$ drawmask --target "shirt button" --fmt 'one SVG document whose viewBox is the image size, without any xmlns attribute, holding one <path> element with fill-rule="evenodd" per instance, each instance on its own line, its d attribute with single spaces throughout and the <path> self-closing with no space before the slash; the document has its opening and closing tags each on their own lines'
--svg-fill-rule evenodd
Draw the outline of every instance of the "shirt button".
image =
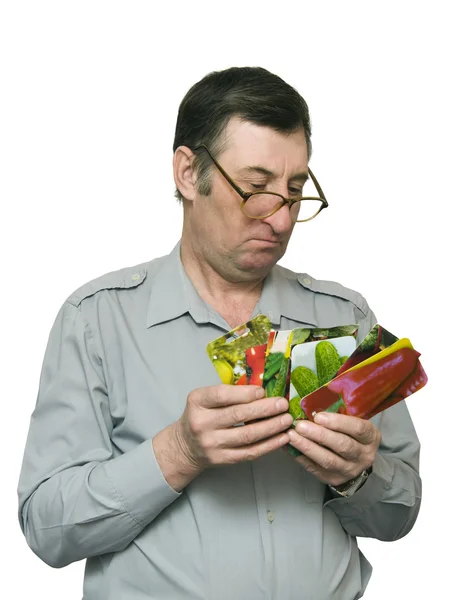
<svg viewBox="0 0 459 600">
<path fill-rule="evenodd" d="M 305 285 L 308 285 L 312 283 L 311 279 L 307 278 L 308 277 L 304 277 L 303 276 L 302 281 Z"/>
<path fill-rule="evenodd" d="M 134 281 L 139 280 L 141 276 L 139 275 L 141 274 L 136 273 L 132 275 L 132 280 Z"/>
<path fill-rule="evenodd" d="M 273 512 L 269 510 L 267 512 L 267 517 L 269 522 L 271 523 L 273 522 L 275 517 Z"/>
</svg>

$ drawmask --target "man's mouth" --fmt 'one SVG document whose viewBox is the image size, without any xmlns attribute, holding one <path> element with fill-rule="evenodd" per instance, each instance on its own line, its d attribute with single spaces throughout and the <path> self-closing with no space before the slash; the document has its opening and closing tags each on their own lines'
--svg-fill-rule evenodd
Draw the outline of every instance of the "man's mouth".
<svg viewBox="0 0 459 600">
<path fill-rule="evenodd" d="M 252 241 L 259 242 L 268 245 L 280 245 L 280 241 L 278 240 L 269 239 L 263 238 L 253 238 Z"/>
</svg>

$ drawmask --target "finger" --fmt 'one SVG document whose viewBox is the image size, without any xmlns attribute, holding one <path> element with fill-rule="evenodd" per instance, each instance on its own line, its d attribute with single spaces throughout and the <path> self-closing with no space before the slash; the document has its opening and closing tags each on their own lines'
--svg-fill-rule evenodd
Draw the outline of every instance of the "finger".
<svg viewBox="0 0 459 600">
<path fill-rule="evenodd" d="M 265 391 L 262 387 L 249 385 L 239 386 L 221 384 L 216 386 L 210 386 L 196 389 L 191 392 L 188 397 L 189 402 L 204 408 L 214 408 L 223 407 L 236 404 L 246 404 L 252 402 L 265 396 Z"/>
<path fill-rule="evenodd" d="M 289 429 L 287 433 L 289 436 L 291 445 L 301 452 L 304 456 L 317 465 L 329 477 L 338 475 L 343 481 L 347 481 L 360 472 L 358 465 L 352 462 L 346 461 L 342 458 L 328 449 L 321 446 L 315 442 L 298 434 L 294 429 Z"/>
<path fill-rule="evenodd" d="M 330 475 L 328 474 L 311 459 L 304 455 L 299 456 L 294 459 L 300 464 L 310 473 L 315 476 L 320 480 L 325 483 L 329 483 L 330 479 Z"/>
<path fill-rule="evenodd" d="M 338 432 L 319 425 L 311 421 L 304 420 L 296 422 L 295 431 L 301 435 L 313 441 L 317 444 L 331 450 L 335 453 L 347 460 L 354 461 L 358 461 L 364 449 L 363 445 L 352 437 L 344 433 Z"/>
<path fill-rule="evenodd" d="M 267 439 L 287 430 L 292 425 L 293 419 L 289 413 L 285 413 L 274 417 L 265 419 L 251 424 L 224 430 L 218 432 L 219 439 L 223 447 L 232 448 L 250 446 L 262 440 Z"/>
<path fill-rule="evenodd" d="M 367 445 L 372 444 L 380 438 L 380 432 L 371 421 L 348 415 L 333 413 L 319 412 L 314 416 L 314 421 L 322 426 L 335 431 L 347 434 L 362 444 Z"/>
<path fill-rule="evenodd" d="M 310 473 L 316 477 L 322 482 L 332 486 L 337 486 L 342 484 L 357 476 L 362 471 L 354 470 L 347 471 L 345 474 L 330 472 L 325 470 L 308 457 L 304 455 L 299 456 L 294 459 L 305 468 Z"/>
<path fill-rule="evenodd" d="M 279 449 L 285 446 L 289 443 L 289 437 L 285 432 L 253 444 L 248 446 L 237 448 L 228 449 L 225 454 L 225 463 L 237 463 L 255 460 L 263 456 Z"/>
<path fill-rule="evenodd" d="M 237 404 L 214 411 L 215 415 L 213 422 L 216 428 L 227 428 L 240 423 L 247 423 L 251 421 L 268 418 L 286 412 L 289 406 L 288 402 L 285 398 L 273 397 L 271 398 L 264 398 L 260 400 L 255 400 L 246 404 Z"/>
</svg>

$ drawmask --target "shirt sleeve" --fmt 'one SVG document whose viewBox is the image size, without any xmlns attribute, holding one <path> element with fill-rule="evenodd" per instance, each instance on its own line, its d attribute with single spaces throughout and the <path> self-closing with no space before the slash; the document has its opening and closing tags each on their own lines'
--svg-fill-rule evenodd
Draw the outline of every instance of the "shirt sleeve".
<svg viewBox="0 0 459 600">
<path fill-rule="evenodd" d="M 46 563 L 57 568 L 87 557 L 122 550 L 166 507 L 180 496 L 166 481 L 158 465 L 149 439 L 125 454 L 119 455 L 111 443 L 112 423 L 109 410 L 109 400 L 100 359 L 96 352 L 93 337 L 78 308 L 67 302 L 62 308 L 52 328 L 44 359 L 37 401 L 31 419 L 18 486 L 20 525 L 31 549 Z"/>
<path fill-rule="evenodd" d="M 329 500 L 326 504 L 339 518 L 344 529 L 353 536 L 369 537 L 387 541 L 399 540 L 412 529 L 420 509 L 422 490 L 422 485 L 419 470 L 420 444 L 405 401 L 400 402 L 370 419 L 382 433 L 382 441 L 369 477 L 363 486 L 350 498 L 336 498 Z M 365 336 L 377 320 L 373 313 L 370 309 L 360 327 Z"/>
<path fill-rule="evenodd" d="M 372 468 L 372 472 L 364 485 L 351 498 L 335 498 L 325 504 L 334 511 L 346 531 L 353 536 L 369 537 L 387 541 L 398 540 L 411 530 L 415 522 L 420 508 L 422 487 L 419 472 L 419 459 L 420 445 L 405 403 L 401 401 L 396 405 L 384 411 L 372 419 L 382 434 L 382 442 Z"/>
</svg>

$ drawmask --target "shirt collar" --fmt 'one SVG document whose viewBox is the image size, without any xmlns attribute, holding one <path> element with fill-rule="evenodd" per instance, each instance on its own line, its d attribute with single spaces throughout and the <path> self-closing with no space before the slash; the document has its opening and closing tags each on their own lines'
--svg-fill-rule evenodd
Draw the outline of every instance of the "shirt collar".
<svg viewBox="0 0 459 600">
<path fill-rule="evenodd" d="M 212 320 L 207 306 L 197 293 L 186 273 L 180 258 L 180 240 L 170 254 L 163 258 L 158 270 L 154 273 L 147 315 L 147 328 L 179 317 L 186 313 L 190 314 L 197 323 L 207 323 Z"/>
<path fill-rule="evenodd" d="M 177 318 L 188 312 L 196 323 L 214 323 L 219 326 L 225 328 L 224 322 L 204 301 L 197 293 L 183 266 L 180 255 L 180 240 L 170 254 L 162 258 L 158 270 L 154 273 L 149 302 L 147 317 L 147 328 Z M 282 316 L 306 324 L 317 326 L 317 320 L 314 308 L 314 293 L 300 285 L 297 274 L 276 264 L 265 280 L 261 296 L 254 310 L 253 316 L 260 314 L 265 314 L 273 325 L 280 325 Z"/>
</svg>

